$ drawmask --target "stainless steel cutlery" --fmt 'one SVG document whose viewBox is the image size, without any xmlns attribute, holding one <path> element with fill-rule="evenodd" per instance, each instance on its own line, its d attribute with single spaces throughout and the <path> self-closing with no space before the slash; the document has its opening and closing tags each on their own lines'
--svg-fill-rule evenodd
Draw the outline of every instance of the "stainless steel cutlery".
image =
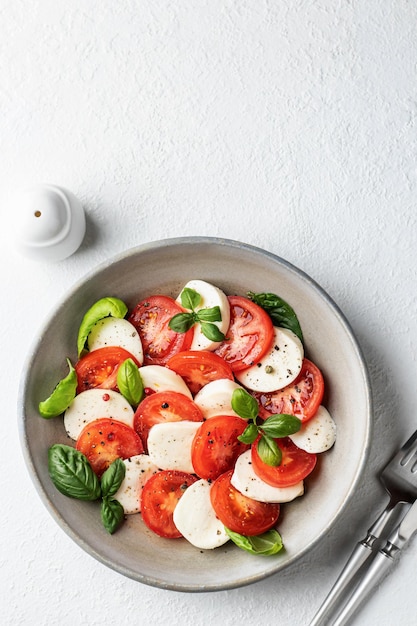
<svg viewBox="0 0 417 626">
<path fill-rule="evenodd" d="M 378 518 L 370 528 L 365 538 L 357 544 L 338 579 L 311 622 L 309 626 L 344 626 L 371 591 L 382 579 L 386 574 L 393 561 L 417 529 L 417 432 L 416 430 L 381 472 L 380 479 L 390 497 L 389 502 Z M 403 519 L 395 526 L 384 543 L 384 534 L 401 515 Z"/>
</svg>

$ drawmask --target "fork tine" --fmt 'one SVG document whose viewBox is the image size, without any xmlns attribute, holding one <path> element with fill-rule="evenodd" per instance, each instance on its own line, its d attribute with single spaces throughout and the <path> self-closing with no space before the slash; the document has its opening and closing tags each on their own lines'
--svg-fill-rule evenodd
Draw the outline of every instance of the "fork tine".
<svg viewBox="0 0 417 626">
<path fill-rule="evenodd" d="M 402 446 L 393 460 L 398 457 L 398 459 L 401 465 L 405 465 L 411 457 L 415 455 L 417 451 L 417 429 L 410 437 Z"/>
<path fill-rule="evenodd" d="M 415 456 L 417 452 L 417 430 L 413 434 L 402 447 L 399 451 L 403 453 L 402 459 L 401 457 L 400 464 L 403 466 L 409 462 L 411 458 Z"/>
<path fill-rule="evenodd" d="M 381 474 L 381 478 L 383 476 L 385 471 L 391 466 L 398 464 L 404 466 L 409 460 L 415 454 L 417 450 L 417 429 L 409 438 L 397 451 L 384 467 Z"/>
</svg>

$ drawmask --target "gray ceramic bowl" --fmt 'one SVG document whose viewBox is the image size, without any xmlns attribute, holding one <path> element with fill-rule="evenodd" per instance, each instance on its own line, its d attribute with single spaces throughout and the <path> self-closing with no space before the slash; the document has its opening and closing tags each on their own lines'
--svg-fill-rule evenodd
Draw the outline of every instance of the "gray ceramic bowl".
<svg viewBox="0 0 417 626">
<path fill-rule="evenodd" d="M 371 423 L 371 406 L 368 376 L 360 349 L 344 316 L 324 291 L 308 276 L 277 256 L 252 246 L 224 239 L 191 237 L 158 241 L 135 248 L 103 264 L 77 284 L 55 310 L 32 347 L 25 366 L 19 394 L 19 417 L 21 440 L 26 461 L 37 491 L 54 519 L 75 542 L 96 559 L 127 577 L 156 587 L 188 592 L 211 591 L 234 588 L 258 581 L 291 565 L 317 543 L 338 520 L 358 480 L 368 452 Z M 322 456 L 319 468 L 308 481 L 306 495 L 285 506 L 279 528 L 285 544 L 285 551 L 273 557 L 256 557 L 245 552 L 230 543 L 213 551 L 201 551 L 182 539 L 174 540 L 163 539 L 148 531 L 139 515 L 130 516 L 121 530 L 111 537 L 101 526 L 98 505 L 74 500 L 61 495 L 51 483 L 47 468 L 47 450 L 54 442 L 68 443 L 61 417 L 46 421 L 37 414 L 38 402 L 48 396 L 58 377 L 67 375 L 66 356 L 76 361 L 76 337 L 83 313 L 99 298 L 111 295 L 120 297 L 131 307 L 142 298 L 157 292 L 176 296 L 186 281 L 195 278 L 202 279 L 221 287 L 226 293 L 245 295 L 247 291 L 276 293 L 293 306 L 300 320 L 304 335 L 307 355 L 320 367 L 324 375 L 327 389 L 324 402 L 337 424 L 337 440 L 333 449 Z"/>
</svg>

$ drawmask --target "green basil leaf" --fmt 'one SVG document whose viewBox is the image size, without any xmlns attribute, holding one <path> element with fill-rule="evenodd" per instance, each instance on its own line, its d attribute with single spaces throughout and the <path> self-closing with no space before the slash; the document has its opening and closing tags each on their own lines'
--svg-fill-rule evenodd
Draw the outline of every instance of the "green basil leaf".
<svg viewBox="0 0 417 626">
<path fill-rule="evenodd" d="M 255 424 L 251 423 L 245 429 L 241 435 L 236 438 L 243 443 L 248 444 L 252 444 L 256 439 L 258 435 L 258 428 Z"/>
<path fill-rule="evenodd" d="M 282 458 L 282 453 L 278 445 L 274 439 L 266 435 L 262 435 L 259 440 L 257 444 L 257 449 L 259 456 L 263 462 L 267 465 L 272 466 L 279 466 L 281 462 Z"/>
<path fill-rule="evenodd" d="M 201 300 L 201 296 L 198 292 L 193 289 L 187 287 L 182 290 L 180 297 L 181 303 L 183 308 L 194 311 L 196 307 L 200 304 Z"/>
<path fill-rule="evenodd" d="M 99 479 L 92 469 L 88 459 L 79 451 L 67 445 L 61 444 L 55 444 L 48 449 L 48 470 L 52 481 L 57 489 L 66 496 L 82 500 L 96 500 L 100 498 L 101 494 L 101 488 Z"/>
<path fill-rule="evenodd" d="M 232 531 L 225 526 L 226 533 L 238 547 L 252 554 L 267 556 L 274 555 L 281 551 L 283 547 L 282 539 L 279 533 L 274 528 L 260 535 L 252 536 L 245 536 Z"/>
<path fill-rule="evenodd" d="M 128 310 L 126 304 L 120 299 L 113 297 L 106 297 L 99 300 L 88 309 L 83 318 L 79 329 L 77 343 L 78 356 L 80 356 L 85 346 L 88 335 L 95 324 L 102 319 L 107 317 L 124 318 Z"/>
<path fill-rule="evenodd" d="M 116 500 L 112 499 L 104 498 L 101 504 L 101 518 L 103 525 L 108 532 L 112 534 L 120 527 L 124 519 L 124 510 L 122 505 Z"/>
<path fill-rule="evenodd" d="M 292 307 L 285 301 L 277 295 L 270 293 L 258 293 L 248 292 L 247 294 L 250 299 L 264 309 L 270 316 L 275 326 L 279 326 L 290 330 L 296 334 L 303 343 L 303 336 L 300 324 L 296 314 Z"/>
<path fill-rule="evenodd" d="M 120 392 L 132 406 L 137 407 L 137 406 L 143 398 L 144 394 L 144 388 L 141 376 L 140 375 L 139 369 L 132 359 L 128 358 L 119 366 L 117 373 L 117 386 Z"/>
<path fill-rule="evenodd" d="M 274 438 L 280 438 L 288 436 L 299 431 L 301 427 L 301 420 L 293 415 L 287 414 L 277 414 L 269 417 L 260 427 L 263 433 Z"/>
<path fill-rule="evenodd" d="M 194 314 L 192 313 L 178 313 L 171 318 L 168 324 L 168 327 L 175 332 L 180 333 L 185 333 L 194 325 L 195 321 Z"/>
<path fill-rule="evenodd" d="M 201 326 L 201 330 L 205 337 L 212 341 L 217 342 L 222 342 L 225 338 L 224 334 L 222 333 L 216 325 L 208 322 L 200 322 Z"/>
<path fill-rule="evenodd" d="M 258 416 L 259 408 L 258 404 L 255 398 L 249 394 L 246 390 L 238 388 L 234 390 L 232 394 L 231 401 L 231 405 L 234 412 L 244 419 L 248 420 L 250 419 L 254 419 Z"/>
<path fill-rule="evenodd" d="M 103 498 L 109 498 L 114 496 L 118 490 L 125 476 L 126 471 L 126 467 L 122 459 L 118 458 L 110 464 L 110 465 L 107 469 L 103 474 L 101 478 L 101 492 Z"/>
<path fill-rule="evenodd" d="M 212 322 L 221 321 L 222 317 L 221 312 L 219 305 L 211 308 L 204 308 L 199 310 L 196 314 L 197 320 L 201 322 L 203 321 L 208 322 Z"/>
<path fill-rule="evenodd" d="M 66 410 L 73 400 L 75 398 L 77 385 L 77 375 L 69 359 L 67 359 L 69 370 L 69 374 L 58 383 L 50 396 L 45 400 L 39 403 L 38 409 L 41 416 L 48 419 L 60 415 Z"/>
</svg>

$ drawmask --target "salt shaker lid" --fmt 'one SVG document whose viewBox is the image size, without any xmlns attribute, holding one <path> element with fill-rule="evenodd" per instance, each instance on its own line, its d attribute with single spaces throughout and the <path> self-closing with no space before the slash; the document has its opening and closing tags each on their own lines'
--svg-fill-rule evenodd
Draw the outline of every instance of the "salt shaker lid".
<svg viewBox="0 0 417 626">
<path fill-rule="evenodd" d="M 13 201 L 14 207 L 15 242 L 19 251 L 26 256 L 35 260 L 58 261 L 68 257 L 76 251 L 81 244 L 85 234 L 86 224 L 84 211 L 80 202 L 69 190 L 53 185 L 46 184 L 32 186 L 16 193 Z"/>
</svg>

